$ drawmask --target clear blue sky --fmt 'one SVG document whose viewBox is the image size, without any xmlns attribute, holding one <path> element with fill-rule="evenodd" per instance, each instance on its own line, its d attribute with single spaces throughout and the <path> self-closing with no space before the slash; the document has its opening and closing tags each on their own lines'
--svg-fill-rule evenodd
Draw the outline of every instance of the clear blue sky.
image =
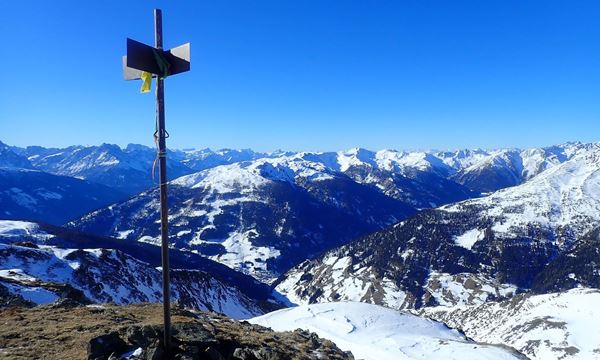
<svg viewBox="0 0 600 360">
<path fill-rule="evenodd" d="M 165 44 L 169 48 L 188 41 L 192 42 L 192 71 L 166 80 L 167 127 L 171 134 L 168 146 L 180 148 L 193 147 L 310 150 L 334 150 L 352 147 L 412 149 L 515 146 L 520 147 L 547 145 L 571 140 L 600 141 L 600 1 L 438 1 L 416 0 L 378 1 L 321 0 L 171 1 L 19 1 L 3 1 L 0 17 L 2 83 L 0 87 L 0 140 L 13 145 L 65 146 L 70 144 L 131 143 L 151 144 L 154 121 L 154 96 L 139 93 L 140 83 L 122 81 L 121 57 L 125 52 L 125 37 L 153 43 L 153 7 L 163 8 Z"/>
</svg>

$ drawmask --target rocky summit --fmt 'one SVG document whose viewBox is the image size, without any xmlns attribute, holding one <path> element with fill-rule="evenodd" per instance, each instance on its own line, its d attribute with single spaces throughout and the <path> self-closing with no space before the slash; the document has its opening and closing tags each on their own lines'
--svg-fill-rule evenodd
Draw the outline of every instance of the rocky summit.
<svg viewBox="0 0 600 360">
<path fill-rule="evenodd" d="M 70 300 L 29 309 L 16 307 L 0 310 L 0 359 L 88 359 L 92 360 L 117 359 L 163 359 L 162 307 L 157 304 L 143 304 L 127 306 L 103 305 L 82 305 Z M 316 359 L 354 359 L 351 353 L 342 351 L 332 342 L 307 331 L 301 330 L 278 332 L 243 321 L 236 321 L 216 313 L 191 311 L 172 308 L 173 334 L 173 359 L 230 359 L 235 360 Z"/>
</svg>

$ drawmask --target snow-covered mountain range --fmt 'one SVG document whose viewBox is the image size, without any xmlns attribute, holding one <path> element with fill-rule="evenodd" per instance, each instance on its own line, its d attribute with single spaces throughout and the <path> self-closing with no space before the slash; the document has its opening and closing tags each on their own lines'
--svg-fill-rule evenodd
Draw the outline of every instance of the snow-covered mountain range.
<svg viewBox="0 0 600 360">
<path fill-rule="evenodd" d="M 554 168 L 579 154 L 586 154 L 597 148 L 597 144 L 568 143 L 560 146 L 526 150 L 515 150 L 435 152 L 411 152 L 388 150 L 374 152 L 359 148 L 337 152 L 259 153 L 248 150 L 239 151 L 227 150 L 218 151 L 202 150 L 171 151 L 172 175 L 200 171 L 172 181 L 170 209 L 175 247 L 200 253 L 268 282 L 302 260 L 403 219 L 421 210 L 478 196 L 478 192 L 521 183 L 548 169 Z M 131 144 L 125 149 L 106 144 L 97 147 L 72 147 L 64 149 L 47 149 L 36 147 L 6 149 L 25 156 L 32 166 L 53 172 L 88 178 L 120 188 L 121 185 L 109 182 L 118 179 L 138 190 L 149 186 L 130 181 L 128 177 L 151 179 L 140 174 L 151 167 L 154 157 L 153 149 Z M 70 225 L 86 232 L 153 243 L 158 242 L 158 228 L 150 219 L 158 214 L 157 190 L 147 190 L 127 200 L 73 221 Z M 304 251 L 295 250 L 301 243 Z"/>
<path fill-rule="evenodd" d="M 329 169 L 322 164 L 295 157 L 282 157 L 271 159 L 267 158 L 217 167 L 173 180 L 169 186 L 170 206 L 171 239 L 173 247 L 197 252 L 229 266 L 253 275 L 264 281 L 272 280 L 295 264 L 322 251 L 344 243 L 356 237 L 381 228 L 415 213 L 416 209 L 411 205 L 382 194 L 377 188 L 361 185 L 343 174 Z M 86 232 L 157 244 L 159 240 L 159 229 L 156 224 L 159 209 L 157 189 L 137 195 L 127 201 L 92 213 L 70 223 L 72 227 Z"/>
<path fill-rule="evenodd" d="M 15 168 L 28 169 L 32 169 L 33 165 L 31 163 L 26 157 L 18 154 L 10 147 L 4 143 L 0 142 L 0 168 L 9 168 L 13 169 Z"/>
<path fill-rule="evenodd" d="M 37 146 L 32 146 L 25 148 L 13 148 L 14 152 L 27 159 L 33 168 L 54 174 L 80 178 L 111 187 L 130 195 L 143 191 L 157 185 L 152 173 L 157 150 L 144 146 L 131 144 L 123 149 L 116 145 L 108 144 L 103 144 L 99 146 L 73 146 L 66 148 L 45 148 Z M 228 158 L 224 152 L 216 153 L 171 151 L 169 155 L 172 159 L 168 164 L 168 176 L 173 179 L 195 171 L 187 165 L 195 165 L 194 158 L 208 158 L 210 153 L 214 157 Z M 211 157 L 208 161 L 218 165 L 218 160 Z M 246 156 L 252 156 L 251 152 Z"/>
<path fill-rule="evenodd" d="M 97 146 L 72 146 L 64 148 L 46 148 L 38 146 L 29 146 L 24 148 L 12 147 L 0 142 L 0 168 L 18 168 L 35 169 L 53 174 L 74 177 L 111 187 L 129 195 L 132 195 L 157 185 L 152 173 L 156 156 L 156 150 L 150 147 L 136 144 L 130 144 L 123 148 L 113 144 L 104 144 Z M 242 150 L 224 149 L 214 151 L 210 149 L 169 150 L 168 175 L 170 179 L 217 166 L 266 157 L 273 157 L 285 154 L 285 152 L 261 153 L 246 149 Z M 159 170 L 155 169 L 156 177 Z"/>
<path fill-rule="evenodd" d="M 406 151 L 384 150 L 375 152 L 358 148 L 338 152 L 310 153 L 277 151 L 268 153 L 256 152 L 249 149 L 239 150 L 225 149 L 214 151 L 210 149 L 169 150 L 169 177 L 173 179 L 179 176 L 223 165 L 263 158 L 272 158 L 297 154 L 324 162 L 328 167 L 345 172 L 351 168 L 368 166 L 384 171 L 406 175 L 415 170 L 435 173 L 465 186 L 476 192 L 487 192 L 510 186 L 518 185 L 545 170 L 569 159 L 573 156 L 597 144 L 567 143 L 561 145 L 521 150 L 517 149 L 437 151 Z M 12 147 L 0 142 L 0 167 L 13 167 L 35 169 L 59 175 L 73 176 L 112 187 L 132 195 L 155 186 L 152 177 L 152 169 L 156 153 L 155 149 L 142 145 L 130 144 L 124 148 L 109 144 L 94 146 L 72 146 L 65 148 L 46 148 L 38 146 Z"/>
<path fill-rule="evenodd" d="M 543 292 L 580 286 L 598 286 L 594 274 L 600 270 L 596 262 L 597 251 L 593 250 L 598 240 L 597 229 L 600 222 L 600 148 L 593 147 L 564 162 L 548 169 L 521 185 L 501 190 L 484 197 L 467 200 L 420 213 L 385 230 L 371 234 L 347 245 L 332 250 L 289 271 L 278 283 L 277 290 L 299 303 L 309 303 L 342 300 L 366 301 L 395 308 L 417 308 L 436 305 L 477 304 L 490 300 L 507 298 L 519 292 L 533 290 Z"/>
<path fill-rule="evenodd" d="M 596 357 L 600 348 L 579 329 L 591 326 L 578 314 L 563 312 L 568 318 L 553 315 L 570 306 L 592 306 L 600 283 L 600 143 L 569 143 L 548 148 L 450 151 L 371 151 L 359 148 L 335 152 L 287 152 L 261 153 L 248 150 L 173 150 L 169 151 L 171 256 L 174 297 L 185 306 L 220 311 L 238 318 L 255 316 L 281 306 L 286 301 L 304 305 L 336 301 L 358 301 L 409 310 L 445 322 L 464 331 L 471 339 L 514 347 L 531 358 Z M 60 149 L 10 147 L 0 143 L 0 219 L 36 220 L 43 223 L 0 220 L 0 298 L 25 304 L 48 302 L 63 296 L 85 301 L 124 303 L 160 300 L 158 193 L 151 178 L 155 150 L 139 145 L 76 146 Z M 286 321 L 334 337 L 337 344 L 359 343 L 355 334 L 380 333 L 386 340 L 385 344 L 365 337 L 363 352 L 385 347 L 387 356 L 410 347 L 422 355 L 432 348 L 443 354 L 461 354 L 471 347 L 481 357 L 489 354 L 515 355 L 498 348 L 473 343 L 452 332 L 425 333 L 418 340 L 397 335 L 399 328 L 362 326 L 377 318 L 400 316 L 398 322 L 420 328 L 423 320 L 401 313 L 361 317 L 348 307 L 316 309 L 313 305 L 266 319 L 274 324 Z M 41 224 L 69 221 L 67 228 Z M 507 326 L 496 327 L 486 317 Z M 357 332 L 344 330 L 349 323 Z M 273 284 L 275 290 L 257 280 Z"/>
</svg>

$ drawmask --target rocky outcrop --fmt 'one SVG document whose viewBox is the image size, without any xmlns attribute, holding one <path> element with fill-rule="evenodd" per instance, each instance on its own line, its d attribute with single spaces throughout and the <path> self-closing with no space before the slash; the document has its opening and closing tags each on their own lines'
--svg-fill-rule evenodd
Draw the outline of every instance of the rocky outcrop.
<svg viewBox="0 0 600 360">
<path fill-rule="evenodd" d="M 156 303 L 128 306 L 102 305 L 80 306 L 40 306 L 32 309 L 14 308 L 0 310 L 1 321 L 12 326 L 0 326 L 0 347 L 8 358 L 78 359 L 164 359 L 163 344 L 162 307 Z M 355 359 L 351 354 L 340 350 L 334 343 L 304 330 L 297 330 L 290 332 L 275 332 L 267 328 L 242 321 L 236 321 L 217 313 L 192 311 L 172 308 L 173 342 L 172 354 L 174 359 L 226 359 L 249 360 L 294 359 Z"/>
</svg>

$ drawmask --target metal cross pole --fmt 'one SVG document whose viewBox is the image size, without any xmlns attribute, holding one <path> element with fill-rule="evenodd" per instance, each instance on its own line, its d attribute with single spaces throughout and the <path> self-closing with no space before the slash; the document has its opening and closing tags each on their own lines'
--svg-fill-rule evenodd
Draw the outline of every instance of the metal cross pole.
<svg viewBox="0 0 600 360">
<path fill-rule="evenodd" d="M 123 64 L 124 76 L 126 80 L 137 79 L 150 79 L 153 73 L 157 79 L 156 98 L 156 134 L 158 145 L 158 154 L 160 177 L 160 209 L 161 231 L 161 255 L 163 282 L 164 349 L 168 358 L 171 351 L 171 338 L 169 256 L 168 223 L 166 151 L 166 141 L 167 133 L 165 128 L 164 89 L 164 79 L 168 76 L 190 70 L 190 44 L 188 43 L 168 51 L 163 51 L 162 13 L 161 9 L 154 9 L 155 46 L 152 47 L 127 38 L 127 56 L 123 57 Z"/>
<path fill-rule="evenodd" d="M 164 327 L 164 339 L 165 353 L 169 355 L 171 348 L 171 329 L 170 306 L 169 248 L 168 231 L 167 181 L 166 166 L 166 139 L 165 120 L 164 97 L 164 80 L 161 76 L 157 76 L 156 101 L 157 130 L 158 134 L 158 151 L 160 178 L 160 208 L 161 230 L 161 251 L 163 283 L 163 305 Z M 155 35 L 155 48 L 162 52 L 163 47 L 162 26 L 162 11 L 156 8 L 154 11 Z"/>
</svg>

